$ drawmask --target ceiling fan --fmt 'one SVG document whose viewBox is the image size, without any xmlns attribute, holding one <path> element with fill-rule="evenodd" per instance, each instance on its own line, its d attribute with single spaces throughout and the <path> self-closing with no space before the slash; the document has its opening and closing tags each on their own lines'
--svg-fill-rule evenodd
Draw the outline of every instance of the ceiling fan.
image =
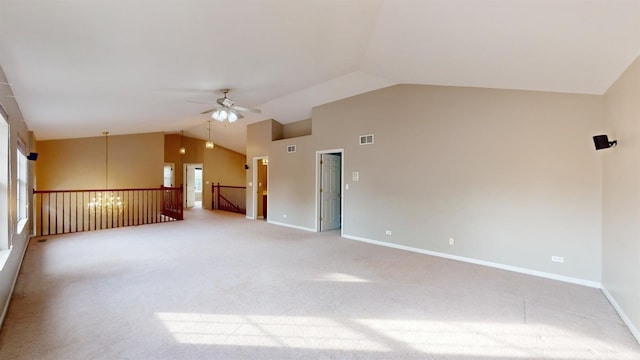
<svg viewBox="0 0 640 360">
<path fill-rule="evenodd" d="M 227 120 L 231 123 L 235 122 L 235 121 L 244 117 L 240 112 L 246 112 L 261 113 L 262 110 L 243 107 L 235 105 L 234 101 L 226 96 L 230 90 L 228 89 L 223 89 L 219 90 L 225 95 L 221 98 L 218 98 L 216 102 L 218 104 L 214 108 L 201 112 L 201 114 L 207 114 L 211 113 L 212 118 L 218 121 L 222 121 Z"/>
</svg>

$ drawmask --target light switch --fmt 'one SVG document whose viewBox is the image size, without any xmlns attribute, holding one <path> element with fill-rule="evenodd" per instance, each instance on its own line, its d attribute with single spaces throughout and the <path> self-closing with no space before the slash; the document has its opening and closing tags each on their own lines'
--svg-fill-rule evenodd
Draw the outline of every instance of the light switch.
<svg viewBox="0 0 640 360">
<path fill-rule="evenodd" d="M 252 182 L 249 182 L 248 186 L 251 187 L 252 187 Z"/>
<path fill-rule="evenodd" d="M 352 180 L 355 181 L 359 181 L 359 173 L 358 171 L 354 171 L 352 174 Z"/>
<path fill-rule="evenodd" d="M 349 190 L 349 184 L 345 184 L 345 190 Z"/>
</svg>

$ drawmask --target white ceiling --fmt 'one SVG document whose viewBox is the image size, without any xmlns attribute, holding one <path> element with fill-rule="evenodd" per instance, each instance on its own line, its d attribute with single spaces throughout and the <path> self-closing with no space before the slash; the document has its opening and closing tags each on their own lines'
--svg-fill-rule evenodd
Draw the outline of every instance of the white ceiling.
<svg viewBox="0 0 640 360">
<path fill-rule="evenodd" d="M 263 109 L 262 115 L 250 115 L 234 124 L 213 123 L 212 140 L 221 145 L 245 154 L 246 124 L 270 118 L 287 123 L 311 117 L 311 107 L 398 83 L 449 85 L 602 94 L 640 53 L 640 0 L 231 0 L 64 0 L 0 0 L 0 61 L 26 121 L 39 140 L 99 136 L 106 130 L 114 134 L 185 130 L 185 135 L 207 139 L 207 116 L 198 114 L 211 106 L 188 101 L 215 102 L 221 88 L 232 88 L 230 95 L 239 105 Z"/>
</svg>

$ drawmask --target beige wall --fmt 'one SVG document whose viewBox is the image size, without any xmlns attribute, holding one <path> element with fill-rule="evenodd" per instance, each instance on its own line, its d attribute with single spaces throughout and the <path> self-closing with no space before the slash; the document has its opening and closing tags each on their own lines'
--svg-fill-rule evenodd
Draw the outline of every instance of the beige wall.
<svg viewBox="0 0 640 360">
<path fill-rule="evenodd" d="M 203 208 L 211 209 L 211 183 L 217 183 L 229 186 L 244 186 L 246 174 L 244 167 L 246 160 L 245 155 L 237 153 L 221 146 L 215 145 L 213 149 L 206 149 L 204 140 L 197 139 L 189 137 L 182 137 L 178 134 L 170 134 L 165 136 L 165 163 L 175 163 L 175 184 L 180 187 L 183 182 L 183 164 L 188 163 L 203 164 L 203 187 L 202 200 Z M 180 145 L 184 145 L 186 152 L 184 155 L 179 154 Z"/>
<path fill-rule="evenodd" d="M 266 120 L 261 122 L 250 124 L 247 128 L 247 147 L 246 162 L 249 167 L 245 175 L 245 183 L 247 187 L 246 199 L 247 217 L 252 218 L 254 215 L 254 209 L 257 209 L 257 204 L 253 204 L 257 188 L 253 182 L 254 175 L 257 176 L 257 169 L 255 165 L 255 158 L 268 155 L 274 135 L 281 136 L 282 126 L 274 120 Z M 269 167 L 269 173 L 273 170 L 270 162 Z"/>
<path fill-rule="evenodd" d="M 282 128 L 282 139 L 285 139 L 297 137 L 311 135 L 312 133 L 312 121 L 313 120 L 309 119 L 299 121 L 283 125 Z"/>
<path fill-rule="evenodd" d="M 220 146 L 216 145 L 213 150 L 205 150 L 203 174 L 203 208 L 211 209 L 211 184 L 219 184 L 229 186 L 245 186 L 246 171 L 244 167 L 246 163 L 246 156 Z M 202 146 L 204 147 L 204 141 Z"/>
<path fill-rule="evenodd" d="M 605 95 L 606 117 L 606 132 L 611 139 L 617 139 L 619 144 L 615 148 L 599 151 L 597 155 L 603 159 L 603 226 L 602 241 L 603 287 L 626 315 L 626 319 L 639 342 L 640 340 L 640 278 L 638 267 L 640 259 L 640 58 L 638 58 L 621 76 Z"/>
<path fill-rule="evenodd" d="M 37 179 L 37 189 L 44 190 L 141 188 L 158 188 L 163 182 L 163 163 L 164 133 L 148 133 L 143 134 L 108 136 L 108 170 L 106 166 L 107 156 L 107 146 L 104 136 L 87 138 L 43 141 L 37 141 L 39 156 L 36 163 Z"/>
<path fill-rule="evenodd" d="M 8 236 L 11 249 L 0 248 L 0 325 L 2 324 L 11 296 L 11 291 L 15 280 L 18 274 L 20 266 L 29 238 L 32 234 L 31 214 L 21 233 L 17 232 L 18 225 L 16 220 L 17 216 L 16 195 L 17 184 L 16 171 L 16 157 L 18 136 L 26 142 L 27 152 L 35 151 L 35 142 L 32 134 L 29 130 L 15 101 L 10 95 L 13 95 L 9 86 L 4 84 L 0 84 L 0 105 L 7 112 L 9 127 L 9 146 L 8 151 L 10 160 L 9 165 L 10 181 L 8 192 L 9 207 L 4 204 L 0 207 L 0 217 L 9 218 L 8 223 L 3 221 L 0 225 L 0 230 Z M 28 178 L 33 180 L 34 169 L 34 161 L 28 161 Z M 0 66 L 0 82 L 5 83 L 9 82 Z M 28 189 L 33 188 L 33 181 L 28 180 Z M 29 203 L 29 209 L 33 209 L 31 197 Z M 3 167 L 7 164 L 3 162 Z"/>
<path fill-rule="evenodd" d="M 183 178 L 183 164 L 187 163 L 200 164 L 204 163 L 205 146 L 204 148 L 205 141 L 189 137 L 183 137 L 178 134 L 169 134 L 165 136 L 164 161 L 167 163 L 175 163 L 175 182 L 176 186 L 180 186 L 184 183 Z M 186 150 L 186 154 L 179 154 L 179 147 L 184 146 Z"/>
<path fill-rule="evenodd" d="M 266 121 L 248 127 L 248 156 L 269 155 L 269 221 L 307 229 L 316 229 L 315 151 L 342 149 L 346 182 L 351 189 L 344 191 L 343 231 L 345 236 L 378 241 L 557 275 L 597 284 L 601 279 L 600 259 L 601 207 L 601 161 L 593 149 L 591 136 L 603 127 L 604 105 L 602 96 L 433 86 L 399 85 L 317 107 L 313 111 L 313 131 L 311 136 L 269 142 Z M 375 144 L 366 146 L 358 145 L 358 135 L 375 133 Z M 286 154 L 286 145 L 298 145 L 296 154 Z M 551 262 L 551 256 L 562 256 L 566 261 L 562 264 Z M 360 182 L 350 181 L 353 171 L 360 172 Z M 456 239 L 455 247 L 448 244 L 450 236 Z M 385 236 L 385 230 L 391 230 L 393 235 Z"/>
</svg>

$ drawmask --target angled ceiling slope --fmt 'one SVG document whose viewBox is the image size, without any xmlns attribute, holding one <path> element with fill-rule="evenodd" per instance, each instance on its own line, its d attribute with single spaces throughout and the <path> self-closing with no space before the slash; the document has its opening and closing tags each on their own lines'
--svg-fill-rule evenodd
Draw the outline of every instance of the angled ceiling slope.
<svg viewBox="0 0 640 360">
<path fill-rule="evenodd" d="M 245 153 L 246 124 L 270 118 L 287 123 L 311 117 L 311 107 L 398 83 L 449 85 L 595 94 L 602 94 L 640 53 L 640 0 L 559 0 L 555 1 L 469 0 L 380 1 L 316 0 L 294 2 L 286 0 L 242 1 L 161 0 L 117 2 L 102 0 L 88 2 L 3 0 L 0 6 L 0 61 L 27 122 L 39 140 L 96 136 L 106 129 L 113 134 L 185 130 L 185 135 L 207 139 L 206 106 L 188 101 L 214 102 L 221 88 L 232 88 L 232 98 L 245 106 L 263 109 L 263 114 L 251 114 L 233 124 L 219 124 L 211 130 L 215 143 Z"/>
</svg>

